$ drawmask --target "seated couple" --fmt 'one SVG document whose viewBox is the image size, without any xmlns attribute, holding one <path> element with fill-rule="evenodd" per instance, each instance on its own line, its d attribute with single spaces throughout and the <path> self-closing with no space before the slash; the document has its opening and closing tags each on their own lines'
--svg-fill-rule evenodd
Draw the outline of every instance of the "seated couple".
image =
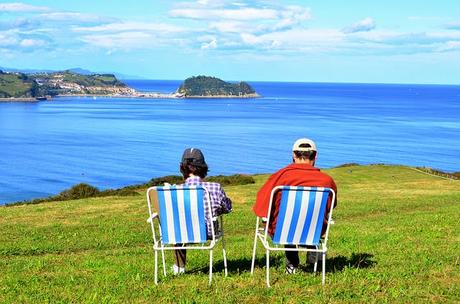
<svg viewBox="0 0 460 304">
<path fill-rule="evenodd" d="M 282 185 L 289 186 L 301 186 L 324 187 L 330 188 L 337 192 L 337 188 L 333 179 L 326 174 L 321 172 L 318 168 L 314 167 L 317 156 L 317 149 L 315 144 L 312 140 L 305 138 L 300 138 L 294 144 L 292 150 L 292 163 L 273 174 L 269 178 L 259 191 L 253 209 L 254 213 L 260 217 L 267 217 L 268 213 L 271 192 L 274 187 Z M 201 185 L 208 190 L 210 195 L 212 212 L 213 216 L 217 216 L 228 213 L 232 210 L 232 202 L 226 195 L 220 184 L 216 183 L 203 181 L 207 174 L 208 168 L 203 154 L 199 149 L 189 148 L 184 151 L 180 165 L 180 170 L 184 177 L 185 181 L 185 185 Z M 176 274 L 185 272 L 186 257 L 186 249 L 174 250 L 175 260 L 175 264 L 172 271 Z M 294 273 L 299 264 L 299 257 L 297 251 L 285 251 L 286 257 L 286 273 Z M 273 237 L 278 215 L 278 210 L 280 202 L 280 194 L 278 193 L 271 211 L 271 220 L 268 233 Z M 336 206 L 331 206 L 332 202 L 329 199 L 326 209 L 325 216 L 323 222 L 323 234 L 327 223 L 327 215 L 330 209 Z M 208 237 L 211 233 L 210 222 L 207 218 L 207 229 Z"/>
</svg>

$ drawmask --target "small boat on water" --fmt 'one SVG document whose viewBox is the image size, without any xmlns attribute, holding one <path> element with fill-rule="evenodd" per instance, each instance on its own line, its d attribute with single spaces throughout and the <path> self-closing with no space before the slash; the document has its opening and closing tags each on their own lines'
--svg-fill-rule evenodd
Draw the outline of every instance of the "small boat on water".
<svg viewBox="0 0 460 304">
<path fill-rule="evenodd" d="M 46 100 L 50 101 L 52 99 L 51 95 L 45 95 L 47 96 L 35 97 L 35 100 L 40 101 L 48 101 Z"/>
</svg>

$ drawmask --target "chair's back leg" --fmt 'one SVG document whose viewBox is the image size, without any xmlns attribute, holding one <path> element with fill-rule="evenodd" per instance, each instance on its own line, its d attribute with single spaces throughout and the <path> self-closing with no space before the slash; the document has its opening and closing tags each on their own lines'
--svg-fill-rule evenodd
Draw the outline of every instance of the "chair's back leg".
<svg viewBox="0 0 460 304">
<path fill-rule="evenodd" d="M 165 277 L 166 275 L 166 269 L 165 256 L 163 248 L 161 251 L 162 257 L 163 269 L 163 273 Z"/>
<path fill-rule="evenodd" d="M 211 285 L 212 279 L 212 271 L 213 255 L 213 251 L 211 248 L 210 253 L 210 261 L 209 276 L 209 283 L 207 284 Z"/>
<path fill-rule="evenodd" d="M 266 250 L 266 283 L 267 287 L 270 287 L 269 278 L 269 250 Z"/>
<path fill-rule="evenodd" d="M 226 278 L 228 274 L 227 266 L 227 262 L 226 251 L 224 238 L 222 235 L 222 244 L 223 252 L 224 268 L 224 272 Z"/>
</svg>

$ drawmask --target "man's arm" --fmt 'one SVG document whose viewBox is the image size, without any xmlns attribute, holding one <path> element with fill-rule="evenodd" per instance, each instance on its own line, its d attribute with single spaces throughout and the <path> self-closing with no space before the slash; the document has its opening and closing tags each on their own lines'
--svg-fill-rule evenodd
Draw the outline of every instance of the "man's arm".
<svg viewBox="0 0 460 304">
<path fill-rule="evenodd" d="M 332 207 L 332 208 L 335 208 L 337 206 L 338 198 L 337 187 L 333 179 L 331 179 L 331 188 L 334 190 L 335 194 L 335 201 L 333 206 Z M 328 203 L 329 207 L 328 205 L 328 210 L 330 210 L 331 209 L 331 206 Z"/>
</svg>

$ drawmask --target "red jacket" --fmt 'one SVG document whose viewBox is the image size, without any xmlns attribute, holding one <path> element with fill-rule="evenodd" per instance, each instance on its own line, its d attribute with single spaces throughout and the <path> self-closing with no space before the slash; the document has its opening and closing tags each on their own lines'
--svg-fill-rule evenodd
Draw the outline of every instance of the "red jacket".
<svg viewBox="0 0 460 304">
<path fill-rule="evenodd" d="M 328 175 L 321 172 L 319 168 L 316 168 L 308 164 L 297 164 L 293 163 L 271 175 L 269 178 L 259 191 L 257 195 L 257 200 L 253 207 L 253 210 L 256 215 L 260 217 L 267 217 L 271 192 L 274 187 L 283 185 L 288 186 L 296 186 L 327 187 L 333 189 L 337 193 L 337 188 L 333 179 Z M 278 193 L 275 198 L 275 202 L 271 212 L 271 219 L 269 229 L 269 233 L 273 235 L 277 220 L 279 210 L 280 198 L 280 193 Z M 329 198 L 323 222 L 323 233 L 327 223 L 327 216 L 331 208 L 331 196 Z M 337 197 L 334 206 L 335 207 L 337 203 Z"/>
</svg>

